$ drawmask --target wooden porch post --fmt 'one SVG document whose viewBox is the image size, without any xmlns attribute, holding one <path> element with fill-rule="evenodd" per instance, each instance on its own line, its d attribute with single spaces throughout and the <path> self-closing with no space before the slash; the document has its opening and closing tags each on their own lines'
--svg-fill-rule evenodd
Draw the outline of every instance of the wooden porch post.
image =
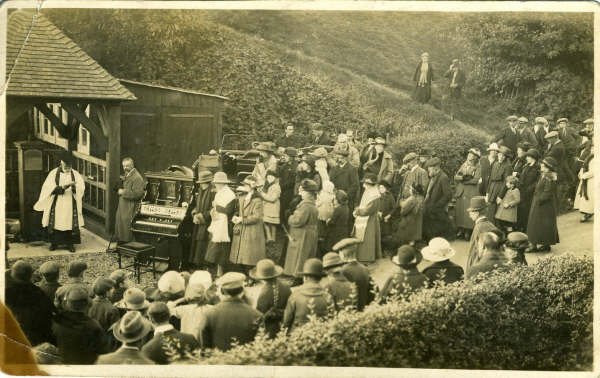
<svg viewBox="0 0 600 378">
<path fill-rule="evenodd" d="M 114 227 L 116 210 L 118 203 L 118 196 L 114 188 L 118 186 L 120 178 L 121 140 L 121 123 L 121 108 L 120 104 L 99 105 L 99 117 L 102 128 L 106 131 L 108 150 L 106 154 L 106 172 L 107 194 L 105 227 L 106 231 L 112 234 Z"/>
</svg>

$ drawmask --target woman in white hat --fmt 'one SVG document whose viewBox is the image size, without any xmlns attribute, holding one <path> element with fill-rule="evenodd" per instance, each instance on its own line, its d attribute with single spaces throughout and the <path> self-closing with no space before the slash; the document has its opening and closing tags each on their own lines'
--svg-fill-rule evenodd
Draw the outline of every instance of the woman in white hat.
<svg viewBox="0 0 600 378">
<path fill-rule="evenodd" d="M 478 184 L 481 177 L 481 167 L 479 163 L 481 156 L 479 149 L 471 148 L 468 152 L 466 161 L 461 166 L 456 173 L 454 177 L 456 188 L 454 196 L 456 200 L 454 220 L 458 230 L 457 235 L 458 238 L 463 237 L 468 240 L 474 226 L 474 222 L 468 215 L 466 210 L 469 206 L 470 200 L 475 196 L 479 195 L 479 191 Z"/>
<path fill-rule="evenodd" d="M 368 173 L 363 180 L 364 192 L 359 205 L 353 212 L 355 219 L 354 229 L 352 235 L 362 242 L 358 245 L 357 256 L 358 261 L 365 263 L 371 263 L 382 257 L 380 223 L 378 216 L 380 197 L 376 176 Z"/>
<path fill-rule="evenodd" d="M 235 194 L 228 185 L 230 182 L 225 172 L 216 172 L 213 179 L 213 184 L 216 192 L 213 200 L 211 212 L 211 223 L 208 229 L 210 236 L 210 240 L 208 245 L 205 259 L 208 263 L 217 265 L 217 271 L 216 276 L 219 277 L 223 274 L 223 267 L 227 264 L 231 246 L 231 241 L 233 229 L 233 223 L 231 222 L 235 209 L 236 198 Z"/>
<path fill-rule="evenodd" d="M 421 271 L 432 282 L 440 280 L 448 284 L 464 279 L 464 271 L 462 267 L 449 260 L 455 255 L 456 251 L 452 248 L 447 240 L 439 237 L 430 240 L 429 244 L 420 251 L 424 259 L 433 263 Z"/>
</svg>

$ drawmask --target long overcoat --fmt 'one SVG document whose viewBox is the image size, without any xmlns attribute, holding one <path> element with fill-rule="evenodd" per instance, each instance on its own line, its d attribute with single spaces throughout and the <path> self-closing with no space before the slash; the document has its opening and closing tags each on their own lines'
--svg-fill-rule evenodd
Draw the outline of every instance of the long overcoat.
<svg viewBox="0 0 600 378">
<path fill-rule="evenodd" d="M 557 171 L 557 179 L 559 183 L 571 183 L 574 179 L 574 175 L 569 167 L 568 163 L 568 159 L 572 157 L 567 156 L 566 150 L 563 142 L 559 140 L 559 141 L 554 144 L 548 148 L 543 158 L 549 157 L 553 157 L 558 164 Z"/>
<path fill-rule="evenodd" d="M 233 237 L 231 245 L 230 260 L 231 263 L 253 266 L 262 259 L 266 258 L 266 252 L 265 237 L 263 225 L 263 201 L 258 194 L 254 193 L 249 201 L 245 197 L 240 200 L 239 215 L 242 219 L 241 223 L 234 226 Z"/>
<path fill-rule="evenodd" d="M 131 223 L 137 209 L 137 205 L 144 195 L 145 182 L 141 174 L 135 169 L 135 168 L 123 179 L 123 191 L 119 198 L 118 208 L 117 209 L 115 223 L 115 235 L 118 241 L 125 242 L 133 241 L 133 234 L 131 231 Z"/>
<path fill-rule="evenodd" d="M 469 244 L 468 252 L 468 256 L 466 266 L 466 271 L 473 265 L 479 262 L 481 258 L 480 252 L 478 249 L 478 244 L 480 236 L 487 232 L 498 231 L 498 229 L 488 218 L 484 217 L 480 217 L 475 223 L 471 236 Z"/>
<path fill-rule="evenodd" d="M 521 200 L 519 203 L 517 211 L 517 229 L 524 231 L 526 230 L 527 224 L 535 187 L 539 179 L 540 172 L 540 168 L 539 164 L 535 163 L 532 165 L 526 164 L 524 165 L 519 178 L 519 187 Z"/>
<path fill-rule="evenodd" d="M 210 186 L 206 189 L 201 189 L 200 187 L 194 197 L 195 206 L 192 210 L 192 215 L 197 214 L 202 214 L 203 221 L 199 224 L 194 224 L 192 235 L 191 253 L 188 260 L 192 263 L 199 265 L 204 262 L 206 251 L 210 237 L 208 230 L 211 220 L 211 211 L 215 193 L 212 186 Z"/>
<path fill-rule="evenodd" d="M 347 163 L 342 167 L 335 165 L 330 169 L 329 176 L 330 180 L 334 185 L 336 189 L 344 190 L 348 196 L 348 205 L 351 212 L 359 201 L 359 196 L 360 188 L 358 172 L 357 168 L 356 168 L 349 163 Z"/>
<path fill-rule="evenodd" d="M 456 173 L 454 179 L 456 183 L 456 187 L 454 196 L 456 200 L 454 211 L 455 211 L 454 219 L 456 227 L 467 229 L 472 229 L 474 225 L 473 221 L 468 215 L 466 210 L 469 206 L 471 198 L 480 194 L 479 193 L 478 182 L 481 177 L 481 168 L 479 162 L 472 163 L 465 161 Z"/>
<path fill-rule="evenodd" d="M 397 225 L 396 232 L 396 237 L 401 244 L 407 243 L 413 241 L 418 241 L 422 239 L 423 213 L 423 207 L 424 197 L 420 195 L 415 195 L 403 200 L 399 203 L 399 210 L 400 218 Z"/>
<path fill-rule="evenodd" d="M 506 177 L 512 174 L 512 165 L 507 159 L 502 162 L 497 161 L 492 164 L 491 168 L 489 185 L 487 191 L 487 200 L 489 204 L 488 209 L 488 218 L 493 220 L 495 216 L 497 208 L 496 198 L 503 196 L 502 195 L 506 188 L 505 181 Z"/>
<path fill-rule="evenodd" d="M 527 233 L 530 242 L 534 244 L 553 245 L 559 243 L 559 237 L 556 219 L 558 211 L 557 184 L 557 178 L 555 173 L 550 172 L 542 175 L 536 185 L 528 220 Z"/>
<path fill-rule="evenodd" d="M 318 242 L 318 212 L 314 200 L 310 199 L 305 199 L 300 202 L 292 215 L 288 218 L 289 230 L 289 240 L 284 267 L 284 274 L 294 276 L 301 272 L 305 261 L 310 258 L 316 257 Z"/>
<path fill-rule="evenodd" d="M 428 239 L 439 236 L 446 237 L 451 230 L 450 221 L 447 210 L 448 203 L 451 201 L 452 195 L 450 184 L 448 177 L 442 170 L 439 174 L 431 178 L 424 202 L 423 225 L 423 233 L 424 239 Z"/>
<path fill-rule="evenodd" d="M 368 216 L 368 219 L 366 228 L 362 242 L 357 245 L 357 260 L 361 262 L 372 262 L 382 257 L 382 255 L 380 221 L 378 215 L 380 207 L 380 199 L 374 199 L 369 204 L 362 208 L 357 208 L 356 211 L 357 216 Z"/>
</svg>

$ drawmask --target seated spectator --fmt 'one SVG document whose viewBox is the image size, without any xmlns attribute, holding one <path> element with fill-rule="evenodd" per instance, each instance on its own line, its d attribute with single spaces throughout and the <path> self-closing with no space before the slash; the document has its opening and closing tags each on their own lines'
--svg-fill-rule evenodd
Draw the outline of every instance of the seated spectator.
<svg viewBox="0 0 600 378">
<path fill-rule="evenodd" d="M 71 288 L 63 299 L 64 311 L 55 316 L 52 329 L 56 337 L 56 344 L 61 358 L 65 364 L 93 364 L 99 355 L 109 351 L 108 341 L 104 331 L 98 322 L 87 315 L 89 304 L 89 294 L 86 288 L 76 286 Z"/>
<path fill-rule="evenodd" d="M 480 261 L 469 269 L 466 274 L 468 279 L 476 276 L 480 273 L 484 273 L 499 269 L 504 269 L 509 262 L 501 248 L 501 240 L 497 233 L 491 232 L 486 232 L 479 240 L 480 247 L 478 248 L 484 252 Z"/>
<path fill-rule="evenodd" d="M 258 262 L 256 267 L 250 271 L 250 276 L 254 279 L 260 281 L 260 287 L 256 305 L 256 309 L 263 314 L 263 324 L 267 333 L 270 338 L 274 338 L 280 330 L 284 312 L 291 293 L 291 287 L 278 278 L 283 272 L 283 268 L 277 265 L 270 259 L 263 259 Z"/>
<path fill-rule="evenodd" d="M 39 271 L 43 279 L 38 283 L 38 285 L 50 300 L 54 301 L 56 290 L 62 285 L 58 282 L 59 274 L 59 266 L 56 262 L 52 261 L 47 261 L 40 266 Z"/>
<path fill-rule="evenodd" d="M 109 293 L 114 289 L 116 283 L 112 280 L 104 277 L 100 277 L 95 280 L 93 287 L 93 291 L 95 296 L 88 311 L 88 316 L 91 318 L 97 320 L 105 332 L 111 327 L 110 326 L 119 320 L 120 316 L 119 310 L 114 306 L 108 298 Z"/>
<path fill-rule="evenodd" d="M 99 356 L 96 364 L 109 364 L 113 365 L 126 364 L 138 365 L 145 364 L 154 364 L 154 362 L 146 357 L 140 350 L 146 337 L 152 331 L 152 326 L 148 320 L 136 311 L 129 311 L 121 319 L 113 328 L 113 334 L 116 339 L 122 343 L 122 346 L 115 352 Z"/>
<path fill-rule="evenodd" d="M 54 339 L 51 328 L 51 320 L 53 315 L 54 309 L 51 301 L 42 290 L 31 282 L 33 271 L 32 266 L 27 262 L 20 260 L 13 264 L 10 270 L 10 280 L 6 280 L 5 299 L 6 305 L 11 311 L 31 345 L 35 346 L 41 343 L 48 342 L 53 343 Z"/>
<path fill-rule="evenodd" d="M 88 286 L 88 285 L 84 283 L 83 276 L 88 267 L 86 262 L 78 260 L 69 263 L 67 267 L 67 274 L 68 278 L 66 283 L 64 285 L 57 289 L 54 300 L 54 304 L 58 311 L 60 311 L 64 309 L 62 305 L 65 297 L 72 288 L 82 288 L 88 292 L 88 297 L 92 298 L 91 291 Z"/>
<path fill-rule="evenodd" d="M 139 311 L 142 315 L 146 315 L 146 311 L 149 306 L 150 302 L 146 298 L 146 294 L 141 290 L 137 288 L 133 287 L 126 290 L 121 301 L 115 305 L 123 314 L 128 311 Z"/>
<path fill-rule="evenodd" d="M 392 274 L 386 281 L 380 293 L 380 301 L 383 303 L 388 302 L 392 299 L 400 299 L 408 297 L 410 294 L 428 286 L 428 278 L 417 270 L 418 258 L 418 253 L 416 249 L 409 245 L 403 245 L 397 250 L 397 255 L 392 258 L 392 262 L 399 266 L 399 270 Z"/>
<path fill-rule="evenodd" d="M 432 238 L 427 246 L 421 250 L 424 259 L 432 262 L 433 263 L 421 271 L 428 278 L 430 282 L 441 281 L 447 284 L 462 280 L 464 277 L 464 271 L 462 267 L 449 260 L 457 253 L 444 238 Z"/>
<path fill-rule="evenodd" d="M 111 292 L 109 298 L 112 303 L 116 303 L 122 300 L 124 292 L 131 286 L 131 282 L 129 281 L 127 271 L 119 269 L 112 272 L 109 277 L 111 279 L 115 282 L 115 288 Z"/>
<path fill-rule="evenodd" d="M 34 355 L 36 360 L 37 364 L 47 365 L 52 364 L 63 364 L 58 348 L 52 344 L 46 342 L 41 344 L 40 344 L 33 348 Z"/>
<path fill-rule="evenodd" d="M 338 252 L 341 258 L 345 263 L 342 269 L 342 272 L 347 279 L 355 284 L 356 284 L 358 296 L 357 307 L 358 311 L 362 311 L 366 305 L 370 304 L 374 299 L 376 294 L 377 288 L 369 273 L 367 267 L 360 263 L 356 257 L 357 245 L 361 241 L 354 238 L 345 238 L 335 244 L 332 248 L 334 252 Z"/>
<path fill-rule="evenodd" d="M 241 273 L 233 272 L 229 272 L 220 277 L 217 283 L 220 288 L 223 297 L 222 301 L 206 312 L 206 324 L 202 332 L 202 340 L 205 348 L 217 348 L 223 351 L 231 349 L 233 340 L 237 340 L 238 344 L 244 344 L 252 341 L 255 337 L 261 317 L 261 313 L 254 309 L 243 300 L 245 275 Z"/>
<path fill-rule="evenodd" d="M 529 240 L 527 235 L 521 232 L 512 232 L 507 235 L 507 239 L 504 246 L 505 248 L 505 253 L 510 263 L 517 264 L 528 265 L 525 256 L 525 252 L 529 245 Z"/>
<path fill-rule="evenodd" d="M 167 271 L 158 279 L 157 288 L 148 299 L 152 301 L 164 301 L 164 302 L 176 300 L 183 297 L 185 292 L 185 278 L 176 271 Z"/>
<path fill-rule="evenodd" d="M 193 335 L 177 331 L 169 321 L 171 314 L 167 305 L 163 302 L 153 302 L 148 309 L 148 314 L 151 321 L 154 326 L 154 337 L 142 347 L 141 351 L 147 358 L 153 361 L 157 364 L 165 365 L 170 363 L 172 359 L 183 358 L 192 351 L 200 346 Z"/>
<path fill-rule="evenodd" d="M 356 284 L 348 280 L 342 272 L 344 263 L 337 252 L 328 252 L 323 258 L 323 267 L 327 275 L 322 284 L 323 288 L 332 296 L 336 310 L 339 311 L 345 309 L 357 309 L 357 304 L 358 296 Z"/>
<path fill-rule="evenodd" d="M 304 283 L 293 291 L 288 301 L 284 314 L 283 327 L 288 328 L 288 333 L 291 332 L 309 321 L 309 315 L 313 315 L 319 318 L 323 318 L 331 314 L 335 311 L 333 300 L 330 294 L 323 289 L 319 284 L 320 280 L 325 276 L 322 263 L 319 259 L 311 258 L 305 261 L 302 272 L 298 272 L 303 278 Z"/>
</svg>

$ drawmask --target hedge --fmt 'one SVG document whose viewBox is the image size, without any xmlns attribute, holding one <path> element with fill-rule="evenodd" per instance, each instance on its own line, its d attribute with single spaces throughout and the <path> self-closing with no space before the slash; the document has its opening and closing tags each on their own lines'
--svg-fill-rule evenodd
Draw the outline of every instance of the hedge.
<svg viewBox="0 0 600 378">
<path fill-rule="evenodd" d="M 341 312 L 336 318 L 323 321 L 314 320 L 288 336 L 281 334 L 272 341 L 260 336 L 252 343 L 237 347 L 227 352 L 205 351 L 202 357 L 190 357 L 177 363 L 223 364 L 341 366 L 481 369 L 558 370 L 591 370 L 592 364 L 593 259 L 565 256 L 547 258 L 530 267 L 515 267 L 507 272 L 494 272 L 479 277 L 477 281 L 467 281 L 424 290 L 411 296 L 409 300 L 382 305 L 370 305 L 363 313 Z"/>
</svg>

